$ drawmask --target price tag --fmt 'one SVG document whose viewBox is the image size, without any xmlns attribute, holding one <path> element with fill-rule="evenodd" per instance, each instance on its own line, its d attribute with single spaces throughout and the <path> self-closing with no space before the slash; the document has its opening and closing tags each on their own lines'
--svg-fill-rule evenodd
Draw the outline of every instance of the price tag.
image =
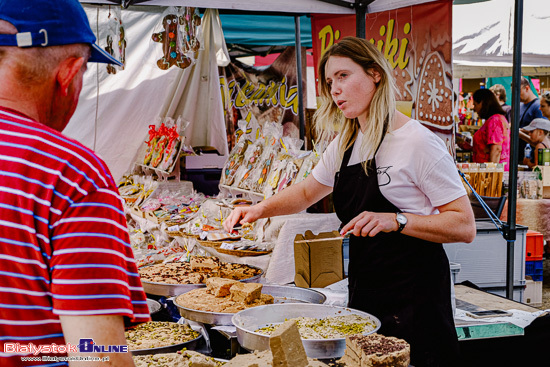
<svg viewBox="0 0 550 367">
<path fill-rule="evenodd" d="M 235 246 L 234 244 L 230 243 L 223 242 L 221 246 L 220 247 L 220 248 L 230 250 L 234 250 Z"/>
<path fill-rule="evenodd" d="M 167 231 L 173 232 L 178 231 L 179 231 L 179 225 L 174 225 L 169 227 L 168 226 Z"/>
</svg>

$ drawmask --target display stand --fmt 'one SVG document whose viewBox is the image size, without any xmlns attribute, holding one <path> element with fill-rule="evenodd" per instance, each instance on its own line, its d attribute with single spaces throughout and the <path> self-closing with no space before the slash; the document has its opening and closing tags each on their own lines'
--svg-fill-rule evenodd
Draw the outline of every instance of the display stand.
<svg viewBox="0 0 550 367">
<path fill-rule="evenodd" d="M 244 198 L 250 200 L 254 204 L 258 203 L 264 199 L 264 195 L 253 191 L 239 188 L 231 186 L 220 184 L 219 186 L 221 195 L 228 196 L 235 198 Z"/>
<path fill-rule="evenodd" d="M 175 161 L 177 163 L 174 168 L 171 172 L 166 171 L 146 165 L 137 163 L 135 164 L 143 171 L 144 175 L 151 176 L 153 173 L 156 174 L 160 181 L 167 181 L 171 178 L 174 178 L 175 181 L 180 181 L 180 166 L 179 162 L 182 157 L 178 157 Z"/>
</svg>

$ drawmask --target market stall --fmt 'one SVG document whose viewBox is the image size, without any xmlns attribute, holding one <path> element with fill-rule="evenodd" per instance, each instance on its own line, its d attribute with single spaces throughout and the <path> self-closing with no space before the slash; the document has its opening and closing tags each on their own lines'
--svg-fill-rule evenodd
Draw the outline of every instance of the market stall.
<svg viewBox="0 0 550 367">
<path fill-rule="evenodd" d="M 223 196 L 216 198 L 209 198 L 193 191 L 186 182 L 177 180 L 175 185 L 162 187 L 167 181 L 154 183 L 142 180 L 141 175 L 128 175 L 119 188 L 127 193 L 124 197 L 134 246 L 140 265 L 144 266 L 181 260 L 211 275 L 221 273 L 222 264 L 245 265 L 262 272 L 264 276 L 246 285 L 231 284 L 224 289 L 220 280 L 209 282 L 202 278 L 197 289 L 217 294 L 211 303 L 216 304 L 224 297 L 248 299 L 250 305 L 257 300 L 284 297 L 269 288 L 284 283 L 286 295 L 293 292 L 304 293 L 300 287 L 287 286 L 294 280 L 296 272 L 293 255 L 295 237 L 307 229 L 317 233 L 337 230 L 340 224 L 334 214 L 301 214 L 260 222 L 251 227 L 236 228 L 235 233 L 222 233 L 220 225 L 234 206 L 249 203 L 271 195 L 298 181 L 310 173 L 320 152 L 292 149 L 293 141 L 285 140 L 277 130 L 268 134 L 265 125 L 259 135 L 257 126 L 242 129 L 242 144 L 229 151 L 225 141 L 226 134 L 223 130 L 219 94 L 217 67 L 224 55 L 215 13 L 207 11 L 202 21 L 212 33 L 204 39 L 205 49 L 194 65 L 180 70 L 176 68 L 161 73 L 155 68 L 160 56 L 149 52 L 151 41 L 141 43 L 141 48 L 127 54 L 128 67 L 108 79 L 105 71 L 99 69 L 87 76 L 98 81 L 89 90 L 74 118 L 70 132 L 95 137 L 99 131 L 100 139 L 89 142 L 101 152 L 103 148 L 112 158 L 121 146 L 125 147 L 126 155 L 120 158 L 119 175 L 123 172 L 123 160 L 147 166 L 144 171 L 158 175 L 159 169 L 144 162 L 146 150 L 153 145 L 147 130 L 151 122 L 159 116 L 184 116 L 197 130 L 204 120 L 202 134 L 181 134 L 191 145 L 210 145 L 227 154 L 220 184 Z M 234 357 L 234 344 L 247 345 L 234 327 L 219 328 L 216 311 L 189 311 L 175 293 L 164 290 L 173 288 L 170 283 L 152 280 L 162 290 L 150 294 L 173 312 L 163 317 L 179 318 L 180 314 L 192 321 L 201 323 L 197 327 L 212 343 L 197 349 L 207 354 L 214 348 L 230 350 L 228 357 Z M 310 0 L 301 2 L 280 2 L 270 11 L 338 13 L 349 14 L 354 10 L 327 2 Z M 159 22 L 167 16 L 163 8 L 136 7 L 134 17 L 128 17 L 128 26 L 140 24 L 143 39 L 149 39 L 152 28 L 156 34 Z M 367 7 L 370 12 L 399 8 L 419 1 L 397 1 L 385 2 L 378 0 Z M 345 306 L 346 293 L 324 288 L 319 290 L 333 307 Z M 141 92 L 147 104 L 136 103 L 136 94 L 123 103 L 117 98 L 123 88 Z M 104 7 L 87 9 L 92 18 L 108 18 L 109 10 Z M 241 2 L 238 9 L 261 11 L 266 6 L 257 2 Z M 343 356 L 342 342 L 345 338 L 341 336 L 321 345 L 326 349 L 333 343 L 340 345 L 340 355 L 327 355 L 331 359 Z M 199 5 L 194 2 L 148 1 L 146 5 Z M 95 123 L 84 134 L 79 122 L 88 120 L 95 115 Z M 114 135 L 109 122 L 112 118 L 125 122 Z M 208 5 L 233 8 L 238 5 L 215 1 Z M 519 335 L 522 331 L 509 326 L 509 332 L 498 336 Z M 230 347 L 213 341 L 220 335 L 225 338 Z M 146 74 L 145 78 L 135 77 L 138 70 Z M 185 117 L 190 108 L 196 111 L 189 117 Z M 317 301 L 297 299 L 301 302 L 321 303 Z M 363 333 L 370 333 L 377 328 L 374 321 L 374 327 Z M 175 171 L 165 170 L 166 178 Z M 117 118 L 110 112 L 117 111 Z"/>
</svg>

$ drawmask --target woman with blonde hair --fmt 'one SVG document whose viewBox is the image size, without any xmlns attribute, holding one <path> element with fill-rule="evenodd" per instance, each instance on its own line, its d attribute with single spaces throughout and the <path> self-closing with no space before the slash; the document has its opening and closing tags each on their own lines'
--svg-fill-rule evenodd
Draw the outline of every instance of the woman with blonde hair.
<svg viewBox="0 0 550 367">
<path fill-rule="evenodd" d="M 449 264 L 441 242 L 472 242 L 475 236 L 475 222 L 470 203 L 456 169 L 454 161 L 447 151 L 443 141 L 419 123 L 396 110 L 395 87 L 390 66 L 376 47 L 365 39 L 346 37 L 325 52 L 319 63 L 319 89 L 322 102 L 315 116 L 316 126 L 321 134 L 339 133 L 326 149 L 320 162 L 305 180 L 254 206 L 236 208 L 224 223 L 225 230 L 231 230 L 235 224 L 249 223 L 260 218 L 302 211 L 332 192 L 335 210 L 342 223 L 341 234 L 350 234 L 349 293 L 349 306 L 371 313 L 382 320 L 381 334 L 403 338 L 411 344 L 411 363 L 416 366 L 451 366 L 457 363 L 458 344 L 451 304 L 451 286 Z"/>
</svg>

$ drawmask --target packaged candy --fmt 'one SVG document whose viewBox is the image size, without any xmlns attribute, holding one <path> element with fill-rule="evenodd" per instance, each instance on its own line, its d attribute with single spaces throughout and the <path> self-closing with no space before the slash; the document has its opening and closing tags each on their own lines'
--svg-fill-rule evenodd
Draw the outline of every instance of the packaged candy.
<svg viewBox="0 0 550 367">
<path fill-rule="evenodd" d="M 266 181 L 268 175 L 271 169 L 273 161 L 279 153 L 283 131 L 282 125 L 273 122 L 271 123 L 268 122 L 264 124 L 263 130 L 263 134 L 265 138 L 265 143 L 264 148 L 260 157 L 259 162 L 250 173 L 248 177 L 244 179 L 239 187 L 261 193 Z"/>
</svg>

